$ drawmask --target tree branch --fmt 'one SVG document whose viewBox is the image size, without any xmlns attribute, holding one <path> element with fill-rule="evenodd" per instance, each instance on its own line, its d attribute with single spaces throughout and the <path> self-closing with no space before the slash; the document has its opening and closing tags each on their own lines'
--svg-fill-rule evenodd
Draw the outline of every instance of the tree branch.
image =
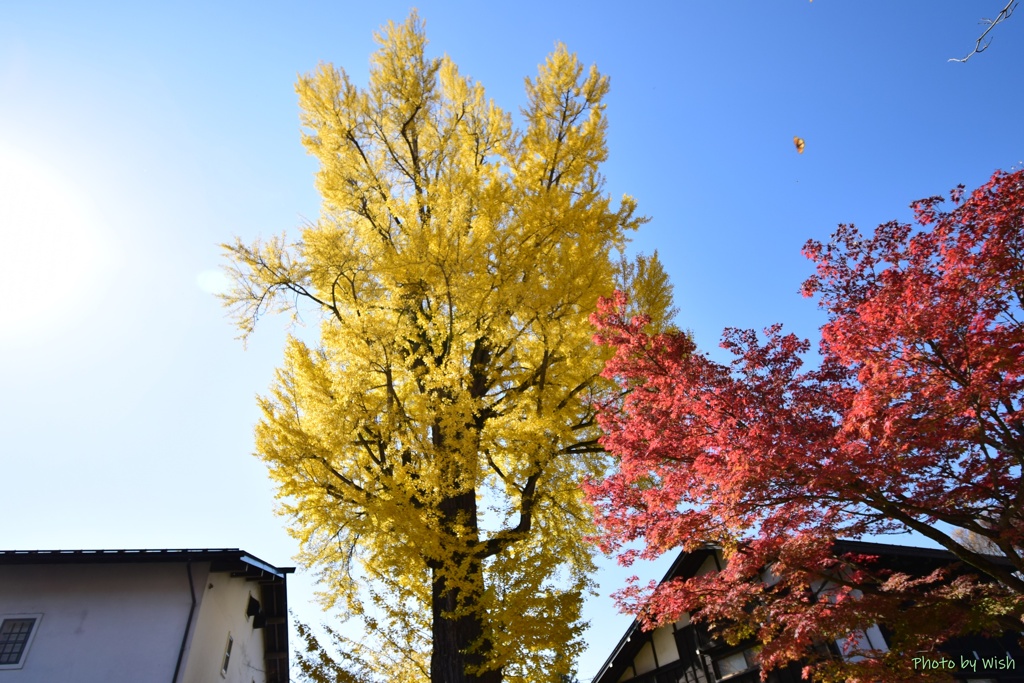
<svg viewBox="0 0 1024 683">
<path fill-rule="evenodd" d="M 993 20 L 983 19 L 981 23 L 988 23 L 988 27 L 977 40 L 974 50 L 961 59 L 952 58 L 947 61 L 954 62 L 965 63 L 974 55 L 985 51 L 991 43 L 991 39 L 984 43 L 985 38 L 995 26 L 1009 18 L 1018 5 L 1018 0 L 1010 0 Z"/>
</svg>

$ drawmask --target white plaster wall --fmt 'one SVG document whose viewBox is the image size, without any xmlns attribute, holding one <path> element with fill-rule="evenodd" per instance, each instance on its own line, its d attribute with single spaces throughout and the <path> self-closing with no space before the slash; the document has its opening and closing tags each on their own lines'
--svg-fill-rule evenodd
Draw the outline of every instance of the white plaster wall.
<svg viewBox="0 0 1024 683">
<path fill-rule="evenodd" d="M 43 613 L 23 668 L 14 670 L 0 670 L 0 683 L 170 683 L 192 603 L 185 563 L 97 564 L 0 566 L 0 613 Z M 200 564 L 192 568 L 198 596 L 207 580 L 207 566 Z"/>
<path fill-rule="evenodd" d="M 718 556 L 718 551 L 715 551 L 715 555 L 707 557 L 698 569 L 694 576 L 702 576 L 719 571 L 719 564 L 725 567 L 724 559 Z"/>
<path fill-rule="evenodd" d="M 212 573 L 198 588 L 202 591 L 201 604 L 188 656 L 188 662 L 182 682 L 189 683 L 265 683 L 263 630 L 252 628 L 252 618 L 245 616 L 250 594 L 260 601 L 259 583 L 241 578 L 233 578 L 227 573 Z M 225 648 L 229 632 L 234 640 L 227 673 L 222 677 L 221 670 Z"/>
<path fill-rule="evenodd" d="M 652 636 L 659 668 L 680 659 L 672 624 L 654 629 Z"/>
<path fill-rule="evenodd" d="M 651 642 L 647 641 L 643 646 L 634 659 L 633 665 L 637 675 L 640 675 L 652 671 L 656 668 L 654 654 Z"/>
</svg>

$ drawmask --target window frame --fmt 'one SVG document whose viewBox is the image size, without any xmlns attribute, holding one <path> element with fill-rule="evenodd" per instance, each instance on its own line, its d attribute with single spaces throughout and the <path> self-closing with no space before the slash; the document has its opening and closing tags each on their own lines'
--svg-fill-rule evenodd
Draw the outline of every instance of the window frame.
<svg viewBox="0 0 1024 683">
<path fill-rule="evenodd" d="M 220 671 L 221 677 L 226 677 L 230 665 L 230 661 L 233 649 L 234 640 L 232 635 L 229 631 L 227 638 L 224 651 L 222 658 L 222 665 Z"/>
<path fill-rule="evenodd" d="M 0 629 L 2 629 L 4 623 L 8 621 L 26 620 L 31 619 L 32 623 L 23 647 L 21 651 L 17 662 L 5 664 L 0 664 L 0 671 L 13 670 L 22 669 L 27 661 L 28 655 L 39 628 L 43 615 L 42 613 L 4 613 L 0 615 Z"/>
</svg>

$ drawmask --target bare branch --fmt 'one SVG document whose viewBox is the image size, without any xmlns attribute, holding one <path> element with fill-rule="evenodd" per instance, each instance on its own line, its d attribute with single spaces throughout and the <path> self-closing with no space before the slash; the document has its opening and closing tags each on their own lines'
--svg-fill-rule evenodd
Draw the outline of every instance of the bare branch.
<svg viewBox="0 0 1024 683">
<path fill-rule="evenodd" d="M 974 50 L 962 59 L 952 58 L 947 61 L 954 62 L 965 63 L 974 55 L 985 51 L 991 43 L 991 38 L 986 43 L 985 38 L 995 26 L 1009 18 L 1018 5 L 1018 0 L 1010 0 L 993 20 L 983 19 L 981 23 L 988 24 L 988 27 L 977 40 Z"/>
</svg>

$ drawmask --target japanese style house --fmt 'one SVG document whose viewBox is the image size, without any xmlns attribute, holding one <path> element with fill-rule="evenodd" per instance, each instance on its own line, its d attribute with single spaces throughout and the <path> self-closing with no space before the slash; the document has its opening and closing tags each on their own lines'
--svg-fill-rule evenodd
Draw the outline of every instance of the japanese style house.
<svg viewBox="0 0 1024 683">
<path fill-rule="evenodd" d="M 756 659 L 759 643 L 751 640 L 731 647 L 701 624 L 691 622 L 689 614 L 683 613 L 675 623 L 645 632 L 636 620 L 626 631 L 595 677 L 593 683 L 705 683 L 760 683 L 762 673 Z M 957 663 L 964 657 L 977 664 L 975 669 L 950 671 L 954 679 L 968 683 L 1024 683 L 1024 653 L 1019 644 L 1019 634 L 1007 634 L 1001 638 L 968 637 L 946 644 L 941 651 Z M 914 575 L 922 575 L 957 560 L 952 554 L 942 550 L 855 541 L 837 541 L 838 551 L 878 556 L 879 562 L 888 568 Z M 662 580 L 697 576 L 722 569 L 722 554 L 716 547 L 706 547 L 695 551 L 681 553 Z M 786 668 L 769 672 L 768 683 L 797 683 L 802 681 L 802 666 L 794 664 Z M 875 624 L 863 628 L 864 643 L 872 649 L 887 650 L 885 631 Z"/>
</svg>

